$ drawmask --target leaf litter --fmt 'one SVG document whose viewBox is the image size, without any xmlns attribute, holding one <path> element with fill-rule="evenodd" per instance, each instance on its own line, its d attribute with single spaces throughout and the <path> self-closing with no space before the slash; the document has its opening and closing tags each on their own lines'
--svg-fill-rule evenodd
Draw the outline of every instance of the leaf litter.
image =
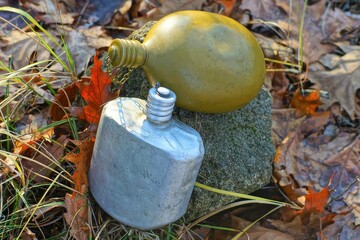
<svg viewBox="0 0 360 240">
<path fill-rule="evenodd" d="M 113 5 L 94 2 L 66 0 L 61 2 L 49 1 L 44 6 L 44 1 L 23 2 L 22 7 L 29 10 L 53 32 L 58 39 L 64 37 L 74 58 L 79 80 L 59 75 L 47 74 L 51 71 L 62 72 L 63 68 L 55 64 L 48 66 L 46 71 L 38 73 L 38 77 L 21 75 L 24 80 L 36 85 L 43 98 L 52 103 L 48 114 L 54 122 L 68 120 L 73 117 L 84 120 L 77 130 L 80 140 L 70 139 L 72 128 L 63 124 L 54 127 L 44 132 L 29 135 L 27 140 L 15 142 L 12 151 L 25 156 L 32 161 L 10 158 L 6 165 L 20 160 L 35 181 L 45 181 L 37 175 L 50 177 L 51 173 L 36 162 L 50 166 L 43 154 L 53 156 L 53 160 L 59 164 L 73 161 L 75 170 L 72 176 L 73 190 L 63 196 L 65 210 L 64 217 L 70 229 L 70 235 L 76 239 L 89 239 L 92 219 L 89 206 L 87 172 L 90 162 L 96 127 L 104 104 L 118 95 L 110 90 L 111 78 L 101 70 L 102 64 L 94 50 L 105 50 L 112 38 L 107 35 L 119 30 L 104 30 L 104 26 L 137 28 L 150 20 L 157 20 L 168 13 L 185 9 L 205 9 L 229 16 L 241 22 L 253 31 L 264 50 L 265 56 L 280 62 L 267 61 L 268 70 L 265 83 L 273 98 L 273 138 L 277 151 L 274 163 L 274 180 L 288 199 L 303 207 L 300 211 L 284 209 L 280 218 L 273 216 L 249 229 L 241 239 L 308 239 L 312 238 L 331 239 L 336 235 L 341 239 L 360 239 L 359 144 L 359 111 L 360 107 L 359 46 L 353 43 L 359 33 L 355 30 L 360 27 L 360 21 L 356 14 L 349 14 L 331 1 L 308 1 L 307 7 L 299 1 L 272 0 L 260 1 L 209 1 L 205 0 L 189 1 L 158 0 L 154 1 L 124 1 Z M 0 60 L 16 70 L 29 64 L 51 59 L 50 54 L 28 37 L 34 34 L 17 31 L 0 30 L 9 35 L 0 39 Z M 229 239 L 236 234 L 210 230 L 205 226 L 195 230 L 205 239 Z M 251 223 L 233 213 L 228 216 L 228 227 L 239 231 Z M 42 84 L 41 78 L 55 82 L 61 80 L 55 89 L 59 89 L 54 97 Z M 34 120 L 28 123 L 33 132 L 45 125 L 46 121 L 40 122 L 39 126 L 34 125 L 38 120 L 26 111 L 26 105 L 20 105 L 27 117 Z M 25 228 L 23 239 L 37 239 L 32 229 Z M 90 77 L 84 77 L 93 58 L 94 63 Z M 6 98 L 6 89 L 2 84 L 1 99 Z M 327 91 L 329 99 L 321 97 L 321 91 Z M 303 17 L 304 21 L 303 31 L 299 27 Z M 117 34 L 124 36 L 130 33 L 125 31 Z M 70 153 L 67 149 L 70 145 L 75 148 Z M 45 101 L 34 101 L 35 104 L 45 104 Z M 32 147 L 37 148 L 42 154 L 36 153 Z M 99 19 L 100 26 L 94 26 Z M 271 71 L 279 68 L 285 71 Z M 16 84 L 12 91 L 17 92 Z M 41 64 L 39 68 L 47 65 Z"/>
</svg>

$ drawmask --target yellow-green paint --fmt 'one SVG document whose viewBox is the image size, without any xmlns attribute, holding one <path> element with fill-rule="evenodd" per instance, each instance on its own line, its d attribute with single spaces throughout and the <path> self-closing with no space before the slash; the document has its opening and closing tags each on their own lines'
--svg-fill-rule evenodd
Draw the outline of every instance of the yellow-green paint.
<svg viewBox="0 0 360 240">
<path fill-rule="evenodd" d="M 199 11 L 179 11 L 166 16 L 156 23 L 150 30 L 142 43 L 132 40 L 115 39 L 108 50 L 111 62 L 114 66 L 141 67 L 145 70 L 149 82 L 153 85 L 157 82 L 175 92 L 177 96 L 177 106 L 192 111 L 211 113 L 219 113 L 233 111 L 245 105 L 256 97 L 262 86 L 265 74 L 265 63 L 262 51 L 254 36 L 243 26 L 235 20 L 221 15 Z"/>
</svg>

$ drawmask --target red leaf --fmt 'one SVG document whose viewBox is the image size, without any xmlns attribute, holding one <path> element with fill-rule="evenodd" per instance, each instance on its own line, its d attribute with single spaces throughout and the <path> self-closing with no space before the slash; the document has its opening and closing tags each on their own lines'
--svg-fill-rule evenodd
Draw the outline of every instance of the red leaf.
<svg viewBox="0 0 360 240">
<path fill-rule="evenodd" d="M 74 192 L 71 194 L 66 193 L 65 200 L 65 205 L 67 212 L 63 214 L 67 223 L 70 227 L 70 235 L 77 240 L 89 240 L 90 231 L 88 221 L 89 223 L 88 207 L 89 205 L 86 193 L 87 193 L 87 186 L 83 185 L 81 189 L 80 193 Z"/>
<path fill-rule="evenodd" d="M 324 210 L 326 204 L 329 197 L 329 186 L 324 187 L 320 192 L 317 192 L 309 186 L 309 190 L 308 188 L 309 193 L 305 196 L 305 204 L 303 209 L 299 210 L 297 214 L 301 214 L 301 220 L 304 225 L 307 225 L 309 221 L 311 213 L 322 213 Z"/>
<path fill-rule="evenodd" d="M 71 84 L 67 86 L 58 90 L 57 94 L 55 95 L 55 99 L 53 103 L 51 105 L 49 111 L 49 113 L 51 117 L 54 121 L 58 121 L 62 119 L 66 116 L 66 113 L 65 108 L 70 107 L 72 103 L 75 99 L 77 90 L 77 86 L 75 84 Z"/>
<path fill-rule="evenodd" d="M 86 120 L 91 123 L 98 123 L 100 119 L 101 113 L 102 108 L 105 103 L 117 97 L 117 93 L 112 93 L 111 88 L 111 80 L 109 75 L 101 69 L 102 65 L 102 61 L 98 59 L 97 54 L 94 57 L 94 65 L 91 71 L 91 78 L 82 78 L 81 82 L 75 83 L 80 90 L 80 94 L 88 105 L 84 107 L 83 114 L 79 114 L 79 118 Z"/>
<path fill-rule="evenodd" d="M 327 222 L 325 223 L 330 223 L 335 215 L 326 211 L 325 210 L 325 206 L 330 195 L 329 190 L 329 186 L 331 183 L 331 179 L 329 184 L 319 192 L 315 191 L 310 185 L 308 189 L 308 194 L 305 195 L 305 201 L 304 208 L 300 210 L 296 211 L 290 208 L 284 208 L 281 213 L 284 220 L 286 221 L 293 220 L 296 216 L 300 216 L 302 225 L 308 225 L 310 221 L 312 214 L 317 214 L 322 215 L 321 219 Z"/>
<path fill-rule="evenodd" d="M 66 194 L 65 201 L 65 206 L 67 211 L 64 215 L 66 222 L 71 226 L 70 231 L 71 236 L 78 240 L 87 240 L 89 236 L 90 231 L 88 227 L 89 225 L 88 207 L 89 205 L 87 196 L 88 190 L 88 178 L 87 174 L 90 164 L 94 142 L 94 137 L 90 137 L 82 141 L 71 141 L 79 148 L 79 152 L 77 153 L 72 152 L 66 155 L 65 159 L 74 163 L 77 168 L 72 176 L 74 183 L 74 192 L 71 194 Z"/>
<path fill-rule="evenodd" d="M 236 2 L 236 0 L 217 0 L 217 2 L 221 4 L 222 6 L 223 4 L 224 10 L 224 15 L 229 16 L 231 13 L 233 9 Z"/>
<path fill-rule="evenodd" d="M 89 138 L 82 141 L 77 140 L 73 140 L 70 142 L 73 142 L 78 148 L 79 146 L 79 152 L 77 153 L 72 152 L 66 155 L 65 158 L 67 160 L 74 163 L 76 167 L 76 169 L 73 175 L 72 174 L 72 178 L 74 181 L 74 189 L 77 191 L 81 191 L 83 185 L 87 186 L 88 188 L 88 180 L 87 173 L 89 168 L 92 155 L 93 146 L 95 141 L 93 137 L 89 137 Z"/>
<path fill-rule="evenodd" d="M 291 106 L 297 109 L 298 112 L 302 115 L 308 115 L 310 116 L 315 114 L 315 111 L 318 106 L 322 104 L 320 100 L 320 91 L 317 89 L 308 94 L 302 94 L 300 90 L 301 89 L 297 89 L 291 101 Z"/>
</svg>

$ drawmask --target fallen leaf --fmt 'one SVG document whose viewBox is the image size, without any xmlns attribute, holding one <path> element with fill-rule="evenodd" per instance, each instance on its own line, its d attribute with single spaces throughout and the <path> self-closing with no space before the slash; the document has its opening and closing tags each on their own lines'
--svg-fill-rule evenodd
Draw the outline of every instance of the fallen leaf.
<svg viewBox="0 0 360 240">
<path fill-rule="evenodd" d="M 264 84 L 269 91 L 273 99 L 272 109 L 280 109 L 284 108 L 289 105 L 287 104 L 288 94 L 289 80 L 286 76 L 284 71 L 272 71 L 269 69 L 282 69 L 283 65 L 282 64 L 270 63 L 267 67 L 270 71 L 266 72 Z"/>
<path fill-rule="evenodd" d="M 17 70 L 21 68 L 30 64 L 30 63 L 35 60 L 31 58 L 35 53 L 37 62 L 43 61 L 51 59 L 50 52 L 43 47 L 40 43 L 40 41 L 36 41 L 33 39 L 38 39 L 34 32 L 25 33 L 17 30 L 14 30 L 2 40 L 6 42 L 6 44 L 0 44 L 0 49 L 5 53 L 7 57 L 4 63 L 7 66 L 9 66 L 9 60 L 10 58 L 13 65 L 13 69 Z M 40 35 L 49 46 L 51 48 L 59 51 L 55 43 L 50 40 L 46 35 L 41 33 L 36 33 Z M 45 67 L 48 63 L 47 61 L 46 63 L 38 64 L 39 67 Z"/>
<path fill-rule="evenodd" d="M 229 16 L 230 16 L 231 13 L 235 5 L 236 1 L 237 0 L 217 0 L 217 2 L 221 4 L 224 8 L 224 15 Z"/>
<path fill-rule="evenodd" d="M 318 115 L 306 118 L 299 121 L 300 122 L 293 121 L 294 126 L 291 127 L 291 131 L 288 131 L 286 138 L 283 141 L 277 148 L 274 163 L 274 177 L 276 181 L 291 200 L 295 202 L 303 203 L 301 199 L 305 192 L 303 188 L 307 187 L 310 181 L 319 182 L 323 173 L 327 170 L 326 166 L 323 162 L 328 155 L 320 151 L 318 145 L 312 144 L 309 140 L 312 135 L 318 136 L 325 129 L 325 125 L 330 121 L 330 113 L 324 113 Z M 325 142 L 322 146 L 326 146 L 330 142 Z M 321 188 L 319 184 L 315 187 Z"/>
<path fill-rule="evenodd" d="M 272 109 L 272 133 L 273 141 L 276 147 L 278 147 L 286 137 L 287 136 L 289 132 L 295 132 L 304 121 L 306 118 L 305 116 L 301 117 L 297 116 L 296 113 L 296 109 L 290 108 L 287 108 L 283 109 Z"/>
<path fill-rule="evenodd" d="M 73 173 L 72 178 L 74 182 L 74 187 L 75 191 L 80 191 L 84 188 L 83 187 L 84 184 L 87 188 L 89 186 L 87 173 L 89 168 L 92 155 L 92 152 L 95 140 L 94 138 L 90 136 L 90 137 L 84 140 L 71 140 L 72 143 L 79 148 L 79 152 L 77 153 L 72 152 L 68 153 L 65 157 L 65 159 L 75 164 L 76 168 L 75 172 Z"/>
<path fill-rule="evenodd" d="M 27 226 L 21 234 L 21 239 L 24 240 L 37 240 L 37 238 L 35 234 L 34 234 Z"/>
<path fill-rule="evenodd" d="M 78 89 L 75 83 L 71 83 L 73 84 L 68 85 L 65 87 L 58 90 L 54 100 L 50 106 L 49 110 L 49 114 L 51 118 L 55 121 L 58 121 L 64 118 L 67 114 L 66 109 L 69 108 L 75 99 L 76 95 L 76 93 Z"/>
<path fill-rule="evenodd" d="M 333 200 L 328 211 L 321 213 L 315 213 L 320 211 L 321 206 L 309 205 L 309 212 L 316 212 L 309 217 L 305 211 L 303 216 L 297 216 L 293 222 L 288 224 L 283 222 L 278 223 L 285 229 L 292 229 L 299 232 L 292 234 L 299 234 L 299 239 L 309 239 L 309 237 L 300 232 L 309 230 L 314 235 L 317 231 L 319 237 L 324 236 L 330 237 L 338 236 L 342 233 L 346 236 L 349 228 L 354 228 L 359 222 L 360 210 L 358 178 L 360 175 L 359 158 L 360 152 L 359 140 L 356 133 L 350 133 L 342 132 L 337 126 L 333 116 L 328 113 L 307 117 L 293 128 L 289 132 L 280 128 L 289 129 L 288 124 L 280 121 L 286 121 L 286 116 L 291 122 L 295 122 L 296 117 L 284 111 L 277 111 L 274 116 L 279 115 L 274 131 L 282 136 L 287 132 L 287 136 L 282 143 L 277 149 L 277 153 L 274 162 L 274 177 L 276 181 L 289 198 L 293 201 L 301 202 L 298 198 L 303 194 L 300 189 L 304 189 L 310 183 L 314 183 L 314 189 L 321 190 L 327 185 L 332 174 L 333 176 L 331 187 L 332 191 L 330 196 Z M 322 218 L 324 231 L 319 231 L 319 224 L 315 222 L 311 223 L 312 215 L 318 215 L 317 219 Z M 293 212 L 283 218 L 288 221 L 297 214 Z M 299 226 L 302 222 L 306 223 L 310 219 L 307 229 Z M 345 225 L 337 224 L 337 221 L 342 222 L 343 217 L 347 219 Z M 308 197 L 308 202 L 313 200 Z M 312 201 L 316 203 L 316 198 Z M 326 223 L 331 225 L 326 227 Z M 335 223 L 330 224 L 333 220 Z"/>
<path fill-rule="evenodd" d="M 56 23 L 64 25 L 66 24 L 69 25 L 73 24 L 76 17 L 77 18 L 79 15 L 79 13 L 67 13 L 59 12 L 55 15 L 51 15 L 47 14 L 39 16 L 38 19 L 43 21 L 47 24 L 52 24 Z"/>
<path fill-rule="evenodd" d="M 20 140 L 15 142 L 15 146 L 13 152 L 18 154 L 22 154 L 34 144 L 41 139 L 48 140 L 52 139 L 52 137 L 54 133 L 54 128 L 51 127 L 43 131 L 36 131 L 30 134 L 24 135 L 19 138 L 19 139 Z"/>
<path fill-rule="evenodd" d="M 253 34 L 260 45 L 266 58 L 277 60 L 281 60 L 285 62 L 292 62 L 294 53 L 293 53 L 291 48 L 283 45 L 272 38 L 263 36 L 263 35 L 253 32 Z M 285 73 L 283 72 L 278 72 L 280 73 L 285 75 Z"/>
<path fill-rule="evenodd" d="M 140 17 L 134 18 L 136 19 L 134 20 L 138 22 L 140 27 L 144 25 L 146 22 L 151 21 L 158 20 L 166 15 L 176 11 L 187 10 L 200 10 L 203 5 L 206 1 L 207 0 L 179 0 L 175 1 L 161 0 L 157 0 L 158 5 L 157 6 L 157 7 L 151 9 L 146 15 Z"/>
<path fill-rule="evenodd" d="M 83 114 L 80 114 L 78 117 L 88 121 L 90 123 L 98 123 L 100 119 L 101 113 L 102 108 L 105 103 L 116 98 L 118 94 L 117 92 L 112 93 L 111 88 L 111 84 L 112 82 L 108 74 L 108 73 L 102 71 L 102 63 L 95 54 L 94 61 L 94 65 L 91 71 L 91 78 L 82 78 L 82 81 L 76 83 L 77 87 L 80 89 L 80 93 L 83 98 L 87 104 L 83 109 Z"/>
<path fill-rule="evenodd" d="M 109 46 L 112 40 L 113 39 L 106 35 L 106 31 L 100 26 L 93 27 L 86 29 L 73 29 L 67 26 L 61 26 L 61 29 L 64 33 L 64 37 L 66 40 L 66 45 L 70 52 L 74 61 L 77 74 L 81 74 L 86 68 L 93 54 L 97 49 Z M 65 62 L 67 62 L 66 56 L 64 53 L 61 58 Z M 60 51 L 56 53 L 60 55 Z"/>
<path fill-rule="evenodd" d="M 329 185 L 318 192 L 316 191 L 311 187 L 308 188 L 309 193 L 305 196 L 305 204 L 303 209 L 298 211 L 297 214 L 301 216 L 301 221 L 303 225 L 307 225 L 310 221 L 310 218 L 311 214 L 316 213 L 320 214 L 324 212 L 324 209 L 327 202 L 330 194 L 329 191 Z"/>
<path fill-rule="evenodd" d="M 37 150 L 32 149 L 28 149 L 28 151 L 24 154 L 33 160 L 25 159 L 27 158 L 22 159 L 22 163 L 25 171 L 30 179 L 38 183 L 48 181 L 50 175 L 59 165 L 59 161 L 63 156 L 65 147 L 69 140 L 68 136 L 62 135 L 55 141 L 49 142 L 43 143 L 45 144 L 40 144 Z"/>
<path fill-rule="evenodd" d="M 318 71 L 314 72 L 310 71 L 308 77 L 310 81 L 318 84 L 322 90 L 329 92 L 330 99 L 324 101 L 324 108 L 328 108 L 333 104 L 338 102 L 346 111 L 353 120 L 356 116 L 360 116 L 360 102 L 356 98 L 360 92 L 360 50 L 350 52 L 341 57 L 337 64 L 335 68 L 330 71 Z"/>
<path fill-rule="evenodd" d="M 32 138 L 31 137 L 32 134 L 34 138 L 35 135 L 39 135 L 39 134 L 38 130 L 48 125 L 48 120 L 46 116 L 47 115 L 42 112 L 38 113 L 28 114 L 26 114 L 21 117 L 21 119 L 19 119 L 15 125 L 15 128 L 18 133 L 22 136 L 21 139 L 28 139 L 28 137 Z"/>
<path fill-rule="evenodd" d="M 340 133 L 336 136 L 332 138 L 328 138 L 324 141 L 319 143 L 318 138 L 321 138 L 322 134 L 326 128 L 325 127 L 329 119 L 323 116 L 322 118 L 314 116 L 305 120 L 303 126 L 295 132 L 290 132 L 288 136 L 280 147 L 282 155 L 279 162 L 274 163 L 275 170 L 285 170 L 287 174 L 292 176 L 301 187 L 306 187 L 310 182 L 314 182 L 316 189 L 321 189 L 326 185 L 335 169 L 324 161 L 336 154 L 353 141 L 355 134 L 345 133 Z M 338 181 L 335 173 L 334 182 Z"/>
<path fill-rule="evenodd" d="M 288 222 L 287 222 L 280 220 L 270 220 L 272 219 L 267 220 L 268 222 L 278 230 L 282 232 L 286 233 L 292 236 L 297 240 L 301 240 L 318 239 L 317 237 L 317 233 L 319 232 L 321 226 L 320 223 L 319 216 L 314 214 L 310 217 L 309 223 L 307 225 L 303 225 L 300 216 L 296 216 L 292 221 Z"/>
<path fill-rule="evenodd" d="M 270 220 L 273 226 L 277 226 L 279 230 L 285 231 L 299 238 L 300 234 L 302 239 L 311 239 L 314 234 L 320 231 L 320 234 L 322 234 L 322 229 L 332 223 L 334 218 L 337 214 L 325 211 L 325 207 L 328 201 L 330 194 L 329 189 L 330 181 L 328 185 L 319 192 L 315 191 L 311 186 L 308 189 L 308 193 L 305 197 L 305 204 L 302 210 L 295 211 L 290 208 L 283 208 L 281 212 L 284 223 L 280 220 Z M 292 228 L 292 230 L 287 230 L 288 226 Z"/>
<path fill-rule="evenodd" d="M 356 185 L 350 188 L 350 189 L 347 194 L 346 192 L 343 197 L 345 203 L 352 208 L 351 212 L 353 215 L 352 226 L 356 227 L 360 227 L 360 189 L 358 185 L 359 184 Z M 359 182 L 359 178 L 355 181 Z"/>
<path fill-rule="evenodd" d="M 288 33 L 283 36 L 287 39 L 282 42 L 295 51 L 297 51 L 302 48 L 304 53 L 303 59 L 297 59 L 307 63 L 316 62 L 321 55 L 331 52 L 336 48 L 333 44 L 329 44 L 329 40 L 338 38 L 340 33 L 345 29 L 350 31 L 356 29 L 360 26 L 360 21 L 347 16 L 344 12 L 337 8 L 326 8 L 326 0 L 321 0 L 307 6 L 304 19 L 304 25 L 301 38 L 304 46 L 300 46 L 299 39 L 299 24 L 303 15 L 304 7 L 303 1 L 297 1 L 290 4 L 288 0 L 273 0 L 259 1 L 243 0 L 242 2 L 241 9 L 248 9 L 255 18 L 273 22 L 278 25 L 281 30 Z M 298 57 L 296 53 L 294 57 Z"/>
<path fill-rule="evenodd" d="M 319 89 L 313 90 L 309 93 L 304 93 L 299 89 L 297 89 L 294 94 L 294 95 L 291 100 L 291 106 L 297 109 L 299 115 L 306 115 L 310 116 L 315 114 L 315 111 L 318 106 L 322 104 L 320 100 L 320 91 Z"/>
<path fill-rule="evenodd" d="M 65 219 L 67 223 L 70 227 L 70 235 L 77 240 L 88 240 L 90 235 L 89 222 L 88 208 L 89 204 L 87 195 L 88 187 L 84 185 L 82 185 L 80 192 L 81 193 L 75 192 L 71 194 L 66 193 L 65 200 L 65 207 L 67 211 L 64 215 Z"/>
<path fill-rule="evenodd" d="M 354 141 L 345 146 L 335 154 L 331 156 L 324 161 L 329 167 L 328 171 L 324 172 L 324 178 L 326 179 L 330 172 L 334 172 L 333 183 L 332 187 L 334 190 L 331 196 L 336 199 L 342 198 L 345 203 L 349 206 L 354 216 L 354 226 L 360 226 L 360 188 L 358 183 L 360 180 L 360 139 L 356 138 Z"/>
<path fill-rule="evenodd" d="M 322 234 L 324 238 L 322 239 L 343 239 L 345 240 L 360 239 L 360 227 L 354 227 L 353 222 L 353 214 L 349 213 L 350 214 L 342 215 L 338 215 L 333 219 L 335 223 L 328 226 L 323 230 Z"/>
<path fill-rule="evenodd" d="M 240 6 L 241 9 L 246 10 L 250 10 L 252 15 L 254 16 L 254 18 L 266 20 L 273 21 L 281 19 L 287 19 L 287 15 L 285 11 L 280 7 L 277 5 L 275 0 L 267 0 L 257 1 L 247 0 L 243 0 L 241 5 Z"/>
<path fill-rule="evenodd" d="M 98 21 L 101 25 L 105 25 L 109 23 L 111 20 L 112 15 L 113 17 L 114 11 L 115 11 L 119 9 L 124 3 L 124 1 L 107 1 L 105 4 L 103 0 L 92 0 L 91 3 L 95 5 L 95 11 L 92 12 L 93 17 L 96 17 L 96 21 Z"/>
<path fill-rule="evenodd" d="M 66 194 L 65 199 L 65 205 L 67 212 L 63 214 L 68 225 L 70 225 L 70 232 L 71 236 L 78 240 L 87 240 L 89 236 L 90 232 L 89 225 L 89 217 L 88 213 L 89 201 L 87 196 L 89 183 L 87 174 L 90 164 L 94 142 L 94 137 L 90 137 L 82 141 L 76 140 L 71 141 L 79 148 L 79 153 L 71 152 L 65 156 L 65 159 L 75 164 L 76 169 L 72 177 L 74 184 L 74 190 L 72 194 Z"/>
<path fill-rule="evenodd" d="M 244 233 L 238 240 L 249 240 L 247 239 L 256 240 L 292 240 L 295 238 L 294 237 L 286 233 L 281 232 L 276 230 L 263 227 L 258 224 L 256 224 L 253 226 Z M 240 231 L 241 231 L 247 227 L 252 223 L 248 221 L 238 217 L 231 214 L 231 227 Z M 225 239 L 220 237 L 215 239 L 221 240 Z M 236 235 L 238 233 L 236 233 L 232 235 Z"/>
</svg>

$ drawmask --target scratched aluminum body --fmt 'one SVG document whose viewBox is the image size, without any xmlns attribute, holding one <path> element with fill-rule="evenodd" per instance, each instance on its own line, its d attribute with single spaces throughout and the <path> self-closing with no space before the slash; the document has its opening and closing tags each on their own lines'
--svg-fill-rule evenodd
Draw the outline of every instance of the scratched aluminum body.
<svg viewBox="0 0 360 240">
<path fill-rule="evenodd" d="M 133 98 L 120 98 L 110 102 L 104 107 L 98 131 L 89 173 L 90 189 L 97 202 L 106 212 L 119 221 L 130 226 L 145 230 L 154 229 L 175 221 L 181 217 L 186 211 L 204 153 L 203 143 L 199 133 L 187 125 L 171 117 L 175 100 L 175 93 L 162 95 L 154 87 L 149 92 L 148 105 L 144 100 Z"/>
</svg>

